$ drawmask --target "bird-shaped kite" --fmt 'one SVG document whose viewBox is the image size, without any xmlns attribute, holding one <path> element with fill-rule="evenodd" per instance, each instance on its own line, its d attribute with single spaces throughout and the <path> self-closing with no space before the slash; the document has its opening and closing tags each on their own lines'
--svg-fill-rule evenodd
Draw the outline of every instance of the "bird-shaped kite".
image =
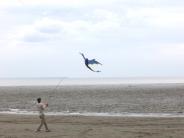
<svg viewBox="0 0 184 138">
<path fill-rule="evenodd" d="M 94 59 L 89 60 L 87 57 L 86 59 L 83 53 L 80 53 L 82 56 L 85 62 L 86 67 L 92 71 L 95 72 L 102 72 L 98 70 L 96 71 L 94 70 L 88 65 L 93 64 L 91 65 L 96 64 L 102 65 L 102 64 Z"/>
</svg>

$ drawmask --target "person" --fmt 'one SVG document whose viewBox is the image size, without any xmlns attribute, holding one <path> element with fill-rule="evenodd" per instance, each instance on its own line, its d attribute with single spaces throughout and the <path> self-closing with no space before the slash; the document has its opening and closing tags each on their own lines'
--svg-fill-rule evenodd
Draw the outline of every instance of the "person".
<svg viewBox="0 0 184 138">
<path fill-rule="evenodd" d="M 48 103 L 46 103 L 46 104 L 41 102 L 41 98 L 37 98 L 37 108 L 39 113 L 39 117 L 41 120 L 41 122 L 39 126 L 36 131 L 37 132 L 39 132 L 44 124 L 45 128 L 46 133 L 47 132 L 51 132 L 50 131 L 48 128 L 45 117 L 44 112 L 45 108 L 48 107 Z"/>
</svg>

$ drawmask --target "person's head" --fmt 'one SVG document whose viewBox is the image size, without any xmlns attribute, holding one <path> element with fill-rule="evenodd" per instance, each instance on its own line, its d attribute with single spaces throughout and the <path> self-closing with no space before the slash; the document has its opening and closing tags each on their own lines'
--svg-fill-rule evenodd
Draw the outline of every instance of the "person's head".
<svg viewBox="0 0 184 138">
<path fill-rule="evenodd" d="M 39 98 L 41 97 L 37 98 L 37 102 L 40 103 L 41 102 L 41 98 Z"/>
</svg>

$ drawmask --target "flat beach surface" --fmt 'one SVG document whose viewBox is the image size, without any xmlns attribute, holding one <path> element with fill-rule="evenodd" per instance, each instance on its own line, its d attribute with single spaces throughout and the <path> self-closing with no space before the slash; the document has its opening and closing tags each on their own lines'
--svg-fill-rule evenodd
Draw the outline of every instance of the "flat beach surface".
<svg viewBox="0 0 184 138">
<path fill-rule="evenodd" d="M 46 132 L 43 130 L 40 132 L 35 132 L 35 130 L 39 124 L 38 116 L 32 115 L 8 115 L 4 114 L 0 116 L 0 138 L 183 138 L 184 134 L 184 118 L 180 117 L 175 118 L 175 117 L 168 118 L 164 117 L 158 118 L 160 117 L 102 117 L 92 116 L 94 117 L 86 116 L 47 116 L 47 121 L 51 132 Z"/>
</svg>

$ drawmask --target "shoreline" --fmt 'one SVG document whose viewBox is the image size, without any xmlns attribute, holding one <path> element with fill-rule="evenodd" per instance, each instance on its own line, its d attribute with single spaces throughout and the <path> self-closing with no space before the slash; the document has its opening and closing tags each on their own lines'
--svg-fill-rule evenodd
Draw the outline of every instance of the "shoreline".
<svg viewBox="0 0 184 138">
<path fill-rule="evenodd" d="M 183 138 L 184 132 L 184 117 L 180 118 L 176 117 L 157 118 L 147 117 L 117 117 L 83 116 L 46 116 L 47 121 L 49 128 L 52 132 L 45 132 L 43 129 L 41 132 L 35 133 L 35 130 L 38 126 L 40 121 L 37 115 L 29 116 L 31 115 L 13 115 L 5 114 L 0 116 L 0 137 L 5 138 L 26 138 L 24 137 L 33 138 L 52 138 L 50 137 L 59 138 Z"/>
<path fill-rule="evenodd" d="M 71 116 L 92 117 L 124 117 L 141 118 L 145 118 L 143 117 L 150 118 L 169 118 L 167 117 L 172 118 L 184 118 L 184 114 L 183 112 L 179 113 L 76 113 L 78 112 L 74 113 L 66 113 L 62 112 L 64 113 L 57 112 L 59 113 L 51 112 L 49 113 L 45 113 L 46 116 L 57 116 L 61 117 L 64 116 Z M 39 114 L 36 112 L 16 112 L 2 111 L 1 113 L 0 111 L 0 116 L 3 115 L 13 115 L 17 116 L 21 115 L 30 116 L 36 116 Z"/>
</svg>

